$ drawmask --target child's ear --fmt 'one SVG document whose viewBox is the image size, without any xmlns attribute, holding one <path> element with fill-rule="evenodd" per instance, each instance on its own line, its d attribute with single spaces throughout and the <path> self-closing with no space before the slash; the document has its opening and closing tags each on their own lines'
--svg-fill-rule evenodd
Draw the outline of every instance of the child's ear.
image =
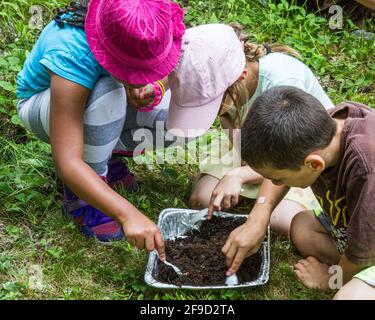
<svg viewBox="0 0 375 320">
<path fill-rule="evenodd" d="M 325 167 L 325 162 L 321 156 L 314 154 L 310 154 L 305 158 L 304 162 L 304 166 L 305 165 L 312 169 L 312 170 L 321 172 L 324 171 Z"/>
<path fill-rule="evenodd" d="M 242 81 L 247 78 L 249 72 L 247 68 L 244 68 L 244 69 L 241 74 L 239 78 L 237 79 L 240 81 Z"/>
</svg>

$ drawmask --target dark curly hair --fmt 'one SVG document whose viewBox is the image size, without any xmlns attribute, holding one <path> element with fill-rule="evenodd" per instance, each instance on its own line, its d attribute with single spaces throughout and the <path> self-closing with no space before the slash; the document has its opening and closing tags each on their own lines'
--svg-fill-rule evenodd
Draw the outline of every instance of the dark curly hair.
<svg viewBox="0 0 375 320">
<path fill-rule="evenodd" d="M 84 29 L 85 19 L 87 13 L 87 9 L 89 0 L 81 0 L 79 1 L 73 1 L 65 7 L 56 9 L 56 14 L 54 18 L 60 28 L 62 28 L 67 24 L 76 27 Z"/>
</svg>

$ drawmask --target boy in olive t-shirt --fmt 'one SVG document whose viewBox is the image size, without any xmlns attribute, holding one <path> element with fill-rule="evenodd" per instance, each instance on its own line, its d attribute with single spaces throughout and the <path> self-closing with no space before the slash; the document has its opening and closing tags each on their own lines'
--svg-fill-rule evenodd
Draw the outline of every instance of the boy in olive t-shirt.
<svg viewBox="0 0 375 320">
<path fill-rule="evenodd" d="M 236 272 L 245 257 L 255 252 L 260 246 L 272 212 L 290 187 L 311 187 L 321 206 L 321 210 L 300 212 L 294 218 L 291 225 L 290 238 L 304 259 L 295 264 L 295 273 L 306 286 L 323 289 L 339 289 L 334 299 L 375 299 L 375 111 L 360 103 L 344 102 L 327 112 L 318 100 L 309 94 L 297 88 L 289 86 L 278 86 L 267 91 L 257 98 L 244 123 L 241 134 L 242 157 L 250 167 L 266 178 L 259 192 L 257 201 L 246 223 L 232 232 L 223 248 L 229 267 L 227 275 Z"/>
</svg>

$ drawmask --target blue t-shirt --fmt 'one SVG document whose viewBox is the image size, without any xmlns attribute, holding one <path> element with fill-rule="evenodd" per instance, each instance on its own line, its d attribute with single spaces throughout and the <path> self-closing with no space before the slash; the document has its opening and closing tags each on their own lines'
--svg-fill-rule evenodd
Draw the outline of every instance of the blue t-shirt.
<svg viewBox="0 0 375 320">
<path fill-rule="evenodd" d="M 67 25 L 63 28 L 59 28 L 56 22 L 52 20 L 44 29 L 35 45 L 26 60 L 23 68 L 19 73 L 17 77 L 17 99 L 30 98 L 35 94 L 50 87 L 50 78 L 47 69 L 66 79 L 79 84 L 91 90 L 99 77 L 108 74 L 98 63 L 90 49 L 83 29 Z"/>
</svg>

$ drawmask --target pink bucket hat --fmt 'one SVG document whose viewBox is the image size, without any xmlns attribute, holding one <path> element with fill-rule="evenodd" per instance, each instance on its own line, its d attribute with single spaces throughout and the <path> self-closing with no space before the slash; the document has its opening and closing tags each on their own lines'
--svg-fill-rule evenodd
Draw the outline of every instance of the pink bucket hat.
<svg viewBox="0 0 375 320">
<path fill-rule="evenodd" d="M 205 133 L 212 125 L 218 114 L 225 91 L 239 78 L 245 68 L 246 62 L 243 46 L 233 29 L 229 26 L 222 24 L 206 24 L 186 30 L 183 43 L 183 53 L 179 64 L 169 76 L 169 83 L 172 94 L 168 115 L 167 128 L 172 135 L 185 137 L 196 137 Z"/>
<path fill-rule="evenodd" d="M 90 0 L 85 23 L 86 36 L 90 47 L 96 59 L 102 67 L 115 77 L 129 84 L 146 84 L 163 78 L 171 72 L 178 62 L 181 52 L 181 44 L 185 29 L 183 22 L 184 12 L 178 5 L 168 0 Z"/>
</svg>

